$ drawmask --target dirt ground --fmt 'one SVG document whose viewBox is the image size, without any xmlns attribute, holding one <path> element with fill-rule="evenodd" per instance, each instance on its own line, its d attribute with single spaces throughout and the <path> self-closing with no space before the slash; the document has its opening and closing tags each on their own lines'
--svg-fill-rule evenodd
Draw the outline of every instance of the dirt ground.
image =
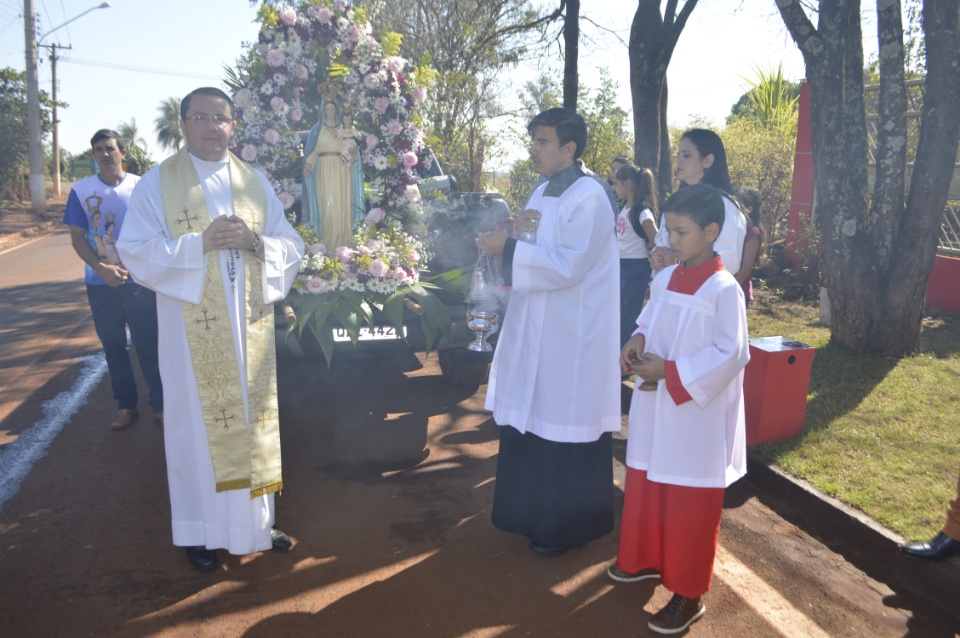
<svg viewBox="0 0 960 638">
<path fill-rule="evenodd" d="M 139 423 L 119 433 L 108 428 L 114 407 L 107 381 L 102 379 L 0 512 L 0 636 L 136 636 L 579 637 L 648 636 L 648 618 L 669 599 L 669 593 L 651 583 L 615 584 L 603 573 L 616 555 L 617 532 L 553 560 L 536 558 L 526 549 L 527 539 L 495 530 L 489 519 L 496 465 L 497 429 L 483 407 L 485 386 L 452 386 L 441 375 L 435 354 L 398 350 L 371 357 L 338 356 L 329 371 L 321 360 L 281 360 L 279 379 L 285 490 L 277 500 L 277 523 L 296 543 L 291 554 L 268 552 L 238 558 L 221 552 L 219 569 L 199 574 L 171 542 L 162 429 L 152 424 L 144 400 Z M 687 632 L 691 636 L 876 636 L 947 637 L 960 635 L 957 619 L 862 572 L 844 558 L 841 548 L 823 544 L 803 530 L 803 518 L 742 482 L 728 490 L 713 588 L 705 600 L 709 612 Z M 62 337 L 48 349 L 32 342 L 37 362 L 60 368 L 43 386 L 23 393 L 0 422 L 4 442 L 33 437 L 35 425 L 57 408 L 58 393 L 69 390 L 83 370 L 82 358 L 99 350 L 89 326 Z M 62 230 L 0 258 L 0 269 L 8 273 L 18 263 L 33 271 L 25 250 L 54 269 L 53 256 L 70 250 Z M 45 321 L 73 325 L 81 318 L 77 303 L 47 302 L 38 291 L 31 302 L 47 310 Z M 0 289 L 0 315 L 13 316 L 7 304 L 21 303 Z M 622 483 L 623 437 L 615 440 L 615 464 Z M 53 241 L 62 242 L 47 254 L 40 248 Z"/>
</svg>

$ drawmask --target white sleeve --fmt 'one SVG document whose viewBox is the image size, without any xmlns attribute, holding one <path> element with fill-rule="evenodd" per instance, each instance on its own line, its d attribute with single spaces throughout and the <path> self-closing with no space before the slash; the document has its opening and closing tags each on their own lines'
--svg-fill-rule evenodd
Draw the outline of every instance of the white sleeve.
<svg viewBox="0 0 960 638">
<path fill-rule="evenodd" d="M 263 288 L 263 303 L 270 303 L 279 301 L 286 297 L 298 273 L 304 253 L 304 244 L 300 236 L 288 221 L 283 208 L 273 188 L 262 174 L 258 173 L 265 189 L 267 202 L 267 223 L 262 239 L 264 245 Z"/>
</svg>

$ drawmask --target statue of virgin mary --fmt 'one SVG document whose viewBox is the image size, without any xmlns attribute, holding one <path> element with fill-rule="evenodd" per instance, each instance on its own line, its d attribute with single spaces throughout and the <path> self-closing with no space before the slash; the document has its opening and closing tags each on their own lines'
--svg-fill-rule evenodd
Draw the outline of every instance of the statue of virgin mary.
<svg viewBox="0 0 960 638">
<path fill-rule="evenodd" d="M 366 211 L 364 195 L 362 162 L 358 160 L 348 163 L 341 154 L 343 143 L 340 109 L 336 101 L 324 99 L 321 103 L 321 120 L 311 129 L 305 148 L 303 178 L 303 198 L 304 210 L 320 241 L 331 251 L 340 246 L 352 246 L 354 229 L 365 217 Z"/>
</svg>

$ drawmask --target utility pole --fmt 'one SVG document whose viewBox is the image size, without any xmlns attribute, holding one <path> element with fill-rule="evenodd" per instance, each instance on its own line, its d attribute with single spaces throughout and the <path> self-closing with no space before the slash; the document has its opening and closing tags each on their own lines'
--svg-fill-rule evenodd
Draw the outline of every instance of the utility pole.
<svg viewBox="0 0 960 638">
<path fill-rule="evenodd" d="M 46 208 L 44 174 L 43 176 L 38 77 L 37 66 L 36 23 L 33 0 L 24 0 L 25 49 L 27 96 L 27 110 L 29 163 L 30 167 L 29 182 L 32 213 L 39 214 L 45 212 Z"/>
<path fill-rule="evenodd" d="M 60 151 L 58 131 L 59 127 L 59 122 L 57 114 L 57 91 L 58 89 L 56 71 L 57 55 L 58 44 L 52 44 L 50 45 L 39 45 L 51 50 L 50 61 L 51 59 L 52 81 L 52 134 L 53 170 L 52 181 L 53 179 L 53 192 L 56 197 L 61 197 L 60 160 Z M 65 46 L 59 45 L 59 50 L 68 49 L 72 49 L 72 46 Z"/>
</svg>

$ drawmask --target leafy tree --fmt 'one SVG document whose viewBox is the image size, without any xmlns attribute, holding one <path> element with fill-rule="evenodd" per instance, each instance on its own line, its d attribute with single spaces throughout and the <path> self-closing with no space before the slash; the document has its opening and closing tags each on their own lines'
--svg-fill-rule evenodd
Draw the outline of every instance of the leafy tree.
<svg viewBox="0 0 960 638">
<path fill-rule="evenodd" d="M 0 138 L 3 142 L 0 146 L 0 198 L 20 196 L 21 176 L 28 159 L 28 146 L 26 96 L 26 79 L 25 72 L 19 72 L 12 68 L 0 68 Z M 53 104 L 46 92 L 40 91 L 40 119 L 42 136 L 48 134 L 52 128 L 50 113 Z"/>
<path fill-rule="evenodd" d="M 607 70 L 600 69 L 600 86 L 595 95 L 591 95 L 590 89 L 581 88 L 579 102 L 580 106 L 579 111 L 586 121 L 588 133 L 588 141 L 582 157 L 586 165 L 600 175 L 606 177 L 612 160 L 618 156 L 630 156 L 633 145 L 629 130 L 630 114 L 617 105 L 618 84 L 611 79 Z"/>
<path fill-rule="evenodd" d="M 160 115 L 154 122 L 157 140 L 161 147 L 173 151 L 179 150 L 183 140 L 179 116 L 180 102 L 178 97 L 170 97 L 162 101 L 158 109 Z"/>
<path fill-rule="evenodd" d="M 755 78 L 749 81 L 751 85 L 749 90 L 741 97 L 731 110 L 731 115 L 727 119 L 728 123 L 740 119 L 752 120 L 766 127 L 778 127 L 785 123 L 793 123 L 795 137 L 795 125 L 797 118 L 800 90 L 800 84 L 785 79 L 782 64 L 775 70 L 765 71 L 758 67 L 754 68 Z"/>
<path fill-rule="evenodd" d="M 117 130 L 126 147 L 127 153 L 126 164 L 129 171 L 135 174 L 141 175 L 154 165 L 154 163 L 146 149 L 146 142 L 140 135 L 139 130 L 134 117 L 128 122 L 123 121 L 118 125 Z"/>
<path fill-rule="evenodd" d="M 909 190 L 906 183 L 906 109 L 904 33 L 900 2 L 878 3 L 877 26 L 879 45 L 879 98 L 875 185 L 869 198 L 867 171 L 867 129 L 864 106 L 864 65 L 859 0 L 819 0 L 815 27 L 802 0 L 778 0 L 777 9 L 802 54 L 811 90 L 812 145 L 817 195 L 816 224 L 822 248 L 824 277 L 831 301 L 833 340 L 855 350 L 900 357 L 917 351 L 927 282 L 932 269 L 943 212 L 955 166 L 960 132 L 960 4 L 955 0 L 925 0 L 921 11 L 927 75 L 916 158 Z"/>
</svg>

